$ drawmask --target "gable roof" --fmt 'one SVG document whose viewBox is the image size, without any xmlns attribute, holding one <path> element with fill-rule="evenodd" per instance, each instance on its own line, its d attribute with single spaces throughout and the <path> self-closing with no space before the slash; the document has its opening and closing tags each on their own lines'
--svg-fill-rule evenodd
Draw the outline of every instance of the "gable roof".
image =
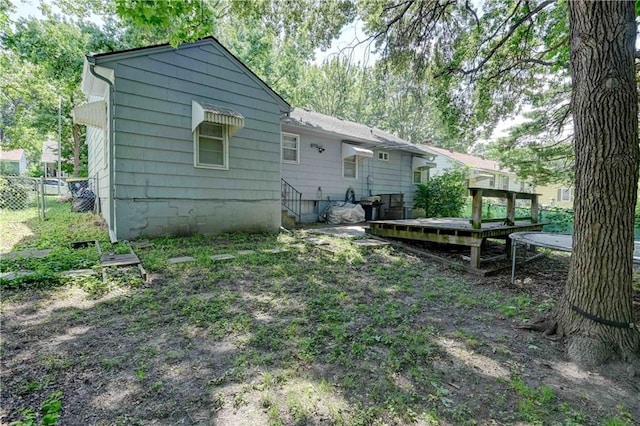
<svg viewBox="0 0 640 426">
<path fill-rule="evenodd" d="M 282 124 L 311 130 L 327 134 L 338 136 L 341 140 L 359 142 L 367 145 L 389 149 L 395 149 L 407 151 L 417 154 L 424 155 L 429 155 L 430 153 L 424 149 L 400 138 L 393 134 L 377 128 L 354 122 L 330 116 L 320 113 L 301 108 L 295 108 L 291 111 L 289 117 L 282 118 Z"/>
<path fill-rule="evenodd" d="M 166 51 L 173 51 L 195 47 L 207 44 L 212 44 L 221 48 L 228 58 L 234 62 L 239 66 L 246 71 L 247 75 L 251 78 L 277 101 L 282 107 L 283 111 L 288 112 L 291 108 L 290 104 L 280 95 L 276 92 L 265 82 L 224 46 L 213 36 L 209 36 L 190 43 L 184 43 L 175 48 L 167 43 L 123 50 L 119 51 L 96 54 L 91 56 L 96 60 L 96 65 L 102 59 L 107 59 L 111 60 L 120 56 L 127 57 L 134 57 L 149 54 L 149 50 Z"/>
<path fill-rule="evenodd" d="M 425 148 L 435 153 L 449 158 L 472 168 L 478 168 L 486 170 L 491 170 L 509 172 L 509 171 L 501 168 L 498 162 L 467 154 L 448 149 L 440 148 L 429 145 Z"/>
<path fill-rule="evenodd" d="M 0 151 L 0 160 L 11 161 L 21 161 L 21 160 L 25 154 L 23 149 L 14 149 L 16 150 L 4 151 Z"/>
</svg>

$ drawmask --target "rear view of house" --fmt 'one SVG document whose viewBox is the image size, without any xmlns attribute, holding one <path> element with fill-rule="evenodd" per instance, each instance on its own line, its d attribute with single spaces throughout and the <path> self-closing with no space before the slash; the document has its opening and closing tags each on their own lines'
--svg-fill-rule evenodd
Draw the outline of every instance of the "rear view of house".
<svg viewBox="0 0 640 426">
<path fill-rule="evenodd" d="M 425 182 L 429 176 L 429 169 L 434 166 L 433 155 L 423 149 L 380 129 L 296 107 L 282 122 L 282 177 L 286 185 L 293 187 L 300 198 L 299 221 L 312 223 L 330 202 L 347 200 L 368 202 L 371 196 L 381 195 L 382 206 L 379 211 L 379 218 L 399 219 L 409 216 L 417 184 Z"/>
<path fill-rule="evenodd" d="M 113 240 L 158 235 L 202 233 L 210 234 L 236 230 L 277 231 L 280 225 L 280 194 L 281 116 L 289 112 L 290 107 L 285 101 L 212 37 L 175 48 L 165 45 L 97 55 L 87 58 L 83 73 L 82 89 L 90 101 L 74 110 L 75 121 L 87 125 L 87 141 L 89 148 L 89 177 L 98 177 L 96 192 Z"/>
</svg>

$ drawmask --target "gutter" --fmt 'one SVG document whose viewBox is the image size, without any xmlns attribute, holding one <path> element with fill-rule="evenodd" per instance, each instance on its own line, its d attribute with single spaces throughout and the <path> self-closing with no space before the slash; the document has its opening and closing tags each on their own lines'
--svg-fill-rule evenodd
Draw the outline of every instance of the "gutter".
<svg viewBox="0 0 640 426">
<path fill-rule="evenodd" d="M 108 158 L 109 164 L 108 183 L 110 191 L 109 204 L 109 214 L 110 218 L 109 229 L 109 235 L 112 243 L 117 243 L 115 205 L 115 188 L 114 184 L 115 178 L 114 149 L 114 133 L 115 131 L 112 118 L 113 117 L 114 95 L 114 84 L 107 78 L 97 73 L 94 68 L 96 65 L 95 58 L 91 56 L 87 56 L 86 58 L 89 65 L 89 72 L 96 78 L 106 83 L 109 88 L 109 112 L 108 117 L 109 123 L 108 142 Z"/>
</svg>

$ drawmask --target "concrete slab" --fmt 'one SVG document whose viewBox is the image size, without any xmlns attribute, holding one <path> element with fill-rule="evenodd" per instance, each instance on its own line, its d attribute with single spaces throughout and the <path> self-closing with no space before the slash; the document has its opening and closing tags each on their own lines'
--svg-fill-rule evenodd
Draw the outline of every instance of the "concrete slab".
<svg viewBox="0 0 640 426">
<path fill-rule="evenodd" d="M 168 259 L 168 262 L 172 264 L 176 264 L 194 261 L 197 260 L 193 257 L 189 256 L 184 256 L 180 257 L 176 257 Z"/>
<path fill-rule="evenodd" d="M 211 260 L 217 261 L 219 260 L 223 260 L 234 259 L 235 257 L 234 255 L 228 254 L 219 254 L 221 255 L 216 255 L 210 256 Z"/>
<path fill-rule="evenodd" d="M 3 279 L 11 280 L 19 277 L 28 275 L 34 272 L 32 271 L 27 270 L 23 270 L 21 271 L 0 273 L 0 278 Z"/>
<path fill-rule="evenodd" d="M 345 238 L 361 238 L 367 235 L 365 231 L 367 227 L 364 225 L 347 225 L 345 226 L 339 226 L 324 228 L 320 228 L 310 231 L 311 233 L 328 235 Z"/>
<path fill-rule="evenodd" d="M 308 238 L 304 240 L 309 243 L 318 246 L 323 245 L 327 245 L 330 243 L 326 241 L 321 239 L 322 238 L 311 237 L 313 238 Z"/>
<path fill-rule="evenodd" d="M 263 249 L 262 252 L 267 253 L 276 254 L 274 253 L 279 253 L 288 252 L 288 250 L 286 249 L 281 249 L 277 248 L 275 249 Z"/>
<path fill-rule="evenodd" d="M 386 241 L 384 241 L 373 239 L 362 239 L 358 240 L 353 240 L 352 243 L 356 245 L 368 247 L 372 247 L 385 246 L 390 245 L 390 243 Z"/>
<path fill-rule="evenodd" d="M 97 275 L 97 272 L 91 269 L 80 269 L 76 270 L 72 270 L 66 271 L 62 274 L 62 276 L 69 277 L 88 276 Z"/>
<path fill-rule="evenodd" d="M 253 250 L 240 250 L 236 252 L 238 253 L 236 254 L 241 255 L 249 255 L 257 253 Z"/>
<path fill-rule="evenodd" d="M 51 253 L 52 249 L 45 249 L 43 250 L 30 250 L 20 251 L 5 253 L 1 254 L 1 257 L 6 258 L 42 258 L 47 256 Z"/>
</svg>

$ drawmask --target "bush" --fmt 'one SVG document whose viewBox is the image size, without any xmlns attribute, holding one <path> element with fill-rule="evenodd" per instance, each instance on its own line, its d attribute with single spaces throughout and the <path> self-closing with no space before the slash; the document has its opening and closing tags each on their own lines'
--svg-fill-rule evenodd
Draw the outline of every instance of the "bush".
<svg viewBox="0 0 640 426">
<path fill-rule="evenodd" d="M 414 207 L 424 209 L 426 217 L 460 217 L 465 203 L 467 192 L 465 171 L 461 169 L 454 169 L 436 177 L 430 178 L 428 182 L 418 185 L 414 200 Z"/>
<path fill-rule="evenodd" d="M 19 210 L 27 208 L 27 193 L 26 189 L 16 185 L 7 179 L 0 179 L 0 208 L 4 209 Z"/>
</svg>

